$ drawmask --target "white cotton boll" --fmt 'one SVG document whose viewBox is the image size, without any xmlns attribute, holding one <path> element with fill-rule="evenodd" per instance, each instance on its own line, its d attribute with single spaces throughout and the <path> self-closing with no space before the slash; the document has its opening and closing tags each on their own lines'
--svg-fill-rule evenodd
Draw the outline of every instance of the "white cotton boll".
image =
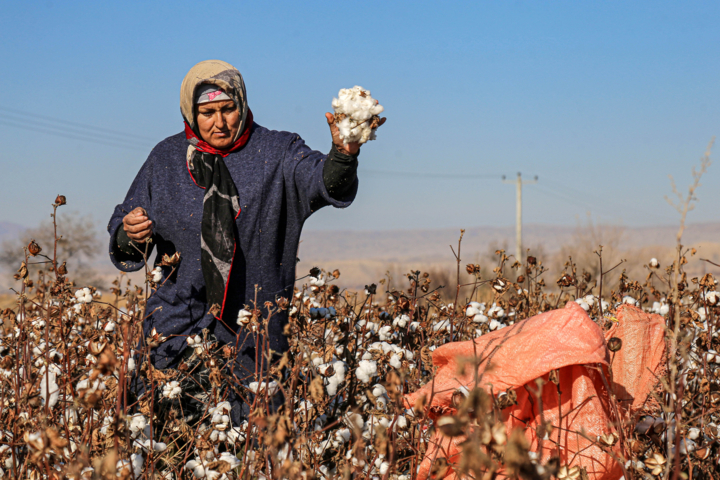
<svg viewBox="0 0 720 480">
<path fill-rule="evenodd" d="M 329 397 L 335 396 L 337 394 L 337 390 L 339 386 L 339 383 L 335 377 L 329 377 L 327 380 L 328 384 L 327 382 L 326 389 Z"/>
<path fill-rule="evenodd" d="M 500 327 L 500 322 L 498 322 L 498 321 L 494 319 L 490 321 L 489 328 L 492 331 L 498 329 L 499 325 Z"/>
<path fill-rule="evenodd" d="M 165 398 L 171 399 L 176 398 L 181 394 L 181 389 L 178 381 L 170 381 L 164 385 L 163 389 L 162 394 Z"/>
<path fill-rule="evenodd" d="M 248 385 L 248 389 L 254 393 L 258 393 L 263 392 L 267 389 L 268 396 L 274 396 L 279 389 L 279 385 L 277 381 L 272 381 L 268 384 L 265 382 L 252 382 Z M 227 402 L 221 402 L 224 403 L 229 403 Z"/>
<path fill-rule="evenodd" d="M 589 311 L 590 307 L 587 302 L 584 298 L 579 298 L 574 301 L 585 311 Z"/>
<path fill-rule="evenodd" d="M 374 397 L 379 397 L 387 394 L 387 390 L 386 389 L 383 385 L 377 384 L 373 387 L 373 388 L 372 392 Z"/>
<path fill-rule="evenodd" d="M 361 360 L 358 365 L 358 367 L 356 370 L 356 375 L 358 379 L 364 383 L 370 383 L 371 379 L 377 372 L 377 363 L 372 360 Z"/>
<path fill-rule="evenodd" d="M 105 325 L 104 330 L 106 332 L 112 332 L 115 330 L 116 326 L 115 322 L 111 321 L 110 321 Z"/>
<path fill-rule="evenodd" d="M 129 426 L 132 436 L 137 436 L 147 425 L 147 419 L 141 414 L 135 414 L 130 417 Z"/>
<path fill-rule="evenodd" d="M 390 464 L 387 462 L 383 462 L 380 464 L 379 473 L 380 475 L 384 475 L 388 472 L 390 468 Z"/>
<path fill-rule="evenodd" d="M 399 415 L 397 418 L 395 425 L 400 429 L 406 429 L 408 425 L 408 421 L 406 417 L 403 415 Z"/>
<path fill-rule="evenodd" d="M 85 288 L 77 290 L 75 293 L 76 301 L 79 303 L 91 303 L 93 300 L 93 296 L 89 288 L 85 287 Z"/>
<path fill-rule="evenodd" d="M 689 427 L 687 434 L 687 438 L 690 440 L 695 440 L 699 437 L 700 431 L 699 429 L 695 427 L 691 427 L 690 429 Z"/>
<path fill-rule="evenodd" d="M 375 129 L 379 120 L 377 116 L 385 110 L 371 95 L 370 91 L 366 90 L 359 86 L 355 86 L 351 89 L 340 89 L 338 97 L 333 99 L 332 104 L 340 136 L 345 143 L 357 142 L 361 144 L 375 139 Z"/>
<path fill-rule="evenodd" d="M 234 455 L 228 452 L 222 452 L 220 455 L 219 461 L 223 461 L 229 464 L 231 469 L 237 468 L 241 463 L 241 461 Z"/>
<path fill-rule="evenodd" d="M 437 332 L 443 330 L 450 330 L 450 321 L 446 319 L 441 321 L 437 323 L 433 326 L 433 331 Z"/>
<path fill-rule="evenodd" d="M 202 340 L 200 336 L 198 335 L 194 335 L 196 336 L 190 336 L 187 338 L 187 342 L 189 346 L 198 345 L 200 344 Z"/>
<path fill-rule="evenodd" d="M 481 313 L 480 313 L 473 316 L 473 322 L 476 323 L 487 323 L 488 321 L 488 317 Z"/>
<path fill-rule="evenodd" d="M 252 313 L 245 309 L 241 309 L 238 314 L 238 317 L 236 323 L 239 325 L 245 325 L 249 323 L 252 317 Z"/>
<path fill-rule="evenodd" d="M 410 318 L 406 315 L 404 314 L 395 318 L 393 321 L 393 326 L 401 328 L 405 328 L 410 320 Z"/>
<path fill-rule="evenodd" d="M 468 307 L 466 310 L 466 316 L 469 317 L 473 317 L 481 313 L 480 310 L 472 306 L 468 306 Z"/>
<path fill-rule="evenodd" d="M 401 367 L 401 361 L 399 355 L 395 354 L 393 354 L 390 359 L 389 363 L 392 367 L 396 369 L 400 369 Z"/>
<path fill-rule="evenodd" d="M 649 266 L 653 268 L 658 268 L 659 266 L 659 261 L 655 258 L 651 258 L 650 263 L 649 261 Z"/>
<path fill-rule="evenodd" d="M 391 339 L 392 337 L 392 327 L 390 326 L 384 326 L 378 331 L 379 339 L 382 341 L 386 341 Z"/>
<path fill-rule="evenodd" d="M 201 479 L 205 477 L 205 469 L 203 465 L 200 461 L 196 460 L 191 460 L 186 464 L 186 468 L 192 471 L 195 478 Z"/>
<path fill-rule="evenodd" d="M 630 296 L 624 296 L 622 303 L 631 305 L 636 306 L 637 306 L 638 303 L 636 299 Z"/>
<path fill-rule="evenodd" d="M 346 443 L 350 441 L 351 437 L 351 430 L 347 428 L 343 428 L 336 430 L 335 435 L 338 441 L 342 443 Z"/>
<path fill-rule="evenodd" d="M 667 304 L 665 304 L 661 306 L 658 312 L 660 315 L 664 316 L 668 314 L 669 312 L 669 305 Z"/>
<path fill-rule="evenodd" d="M 714 291 L 710 291 L 708 292 L 703 294 L 703 296 L 706 301 L 709 305 L 716 305 L 720 299 L 720 294 L 717 293 L 719 292 Z"/>
<path fill-rule="evenodd" d="M 157 284 L 157 283 L 161 283 L 163 276 L 162 268 L 160 266 L 156 266 L 151 272 L 152 277 L 152 281 Z"/>
<path fill-rule="evenodd" d="M 61 370 L 56 365 L 52 364 L 45 374 L 45 367 L 43 366 L 39 372 L 43 376 L 41 382 L 41 390 L 40 395 L 43 399 L 45 405 L 47 405 L 51 410 L 57 403 L 59 398 L 60 388 L 56 382 L 57 376 L 62 374 Z"/>
</svg>

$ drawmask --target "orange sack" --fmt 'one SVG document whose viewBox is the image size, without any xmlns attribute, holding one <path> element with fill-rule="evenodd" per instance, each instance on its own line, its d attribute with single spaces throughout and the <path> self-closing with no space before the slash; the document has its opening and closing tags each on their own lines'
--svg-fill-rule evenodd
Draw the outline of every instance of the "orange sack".
<svg viewBox="0 0 720 480">
<path fill-rule="evenodd" d="M 502 411 L 507 432 L 522 427 L 530 444 L 530 450 L 539 453 L 543 461 L 557 454 L 557 430 L 560 426 L 560 465 L 585 467 L 590 479 L 599 480 L 619 479 L 622 475 L 621 466 L 602 448 L 577 433 L 582 432 L 594 440 L 600 435 L 617 431 L 616 414 L 620 417 L 622 431 L 645 405 L 661 367 L 664 348 L 664 320 L 661 316 L 648 314 L 636 307 L 623 305 L 617 308 L 617 323 L 604 334 L 602 330 L 576 302 L 568 302 L 565 308 L 547 312 L 484 335 L 473 341 L 449 343 L 433 351 L 432 359 L 436 371 L 434 379 L 417 391 L 404 397 L 410 407 L 423 395 L 427 400 L 427 411 L 430 417 L 454 413 L 451 402 L 452 394 L 461 387 L 472 389 L 475 385 L 475 374 L 469 367 L 463 376 L 458 376 L 459 364 L 473 357 L 479 360 L 477 385 L 494 395 L 512 388 L 517 394 L 517 404 Z M 451 466 L 458 461 L 464 437 L 447 437 L 436 430 L 420 466 L 418 479 L 428 478 L 433 462 L 438 458 L 445 458 Z M 546 381 L 542 395 L 542 411 L 545 421 L 553 425 L 552 439 L 543 441 L 542 452 L 538 452 L 538 440 L 535 432 L 541 420 L 537 399 L 529 391 L 535 391 L 538 377 Z M 620 338 L 624 344 L 615 355 L 608 352 L 606 340 L 612 337 Z M 560 400 L 557 387 L 548 381 L 549 372 L 558 369 Z M 611 404 L 606 381 L 616 397 L 615 407 Z M 451 467 L 445 478 L 457 478 Z M 620 456 L 619 444 L 615 444 L 614 455 Z M 612 376 L 608 373 L 612 357 Z"/>
</svg>

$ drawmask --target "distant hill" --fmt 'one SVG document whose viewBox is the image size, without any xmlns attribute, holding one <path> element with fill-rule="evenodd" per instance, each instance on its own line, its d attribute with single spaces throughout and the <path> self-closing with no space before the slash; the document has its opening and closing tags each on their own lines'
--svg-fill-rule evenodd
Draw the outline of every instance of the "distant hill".
<svg viewBox="0 0 720 480">
<path fill-rule="evenodd" d="M 451 245 L 456 248 L 461 229 L 419 229 L 414 230 L 358 231 L 307 231 L 303 233 L 299 257 L 303 260 L 378 259 L 389 261 L 435 258 L 452 258 Z M 515 243 L 515 227 L 488 227 L 468 227 L 464 234 L 462 247 L 466 255 L 475 253 L 484 254 L 492 248 L 506 246 L 508 251 L 513 251 Z M 622 232 L 619 248 L 632 249 L 653 246 L 670 247 L 674 245 L 678 226 L 639 227 L 595 226 L 596 229 L 612 228 Z M 584 227 L 576 227 L 532 224 L 523 226 L 523 242 L 525 247 L 534 248 L 540 247 L 547 253 L 557 252 L 563 244 L 568 244 Z M 703 243 L 720 243 L 720 222 L 687 225 L 682 241 L 688 245 Z"/>
<path fill-rule="evenodd" d="M 339 268 L 342 274 L 341 283 L 353 287 L 379 280 L 388 269 L 395 274 L 406 272 L 410 268 L 453 270 L 455 260 L 451 247 L 456 250 L 461 229 L 418 229 L 413 230 L 363 231 L 308 231 L 303 233 L 299 251 L 298 277 L 304 275 L 313 266 L 329 269 Z M 607 226 L 575 227 L 536 224 L 523 226 L 523 244 L 544 261 L 554 256 L 556 262 L 560 261 L 558 253 L 569 250 L 591 254 L 601 242 L 605 247 L 612 246 L 615 257 L 628 259 L 628 267 L 641 270 L 643 264 L 656 256 L 664 266 L 669 263 L 676 240 L 678 226 L 630 227 Z M 482 263 L 490 259 L 496 249 L 503 248 L 509 253 L 515 253 L 515 227 L 472 227 L 465 230 L 461 255 L 463 268 L 466 263 Z M 688 246 L 700 247 L 694 262 L 699 262 L 699 258 L 707 258 L 720 264 L 720 222 L 687 225 L 682 242 Z M 697 269 L 706 269 L 706 265 L 696 265 Z M 633 271 L 638 275 L 643 275 L 642 271 Z"/>
</svg>

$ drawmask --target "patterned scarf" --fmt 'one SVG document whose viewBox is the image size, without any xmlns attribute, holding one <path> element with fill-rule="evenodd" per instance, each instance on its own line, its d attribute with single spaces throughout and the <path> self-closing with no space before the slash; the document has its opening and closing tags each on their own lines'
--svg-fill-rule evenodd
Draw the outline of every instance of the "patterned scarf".
<svg viewBox="0 0 720 480">
<path fill-rule="evenodd" d="M 224 160 L 227 155 L 242 148 L 247 142 L 251 134 L 252 114 L 247 105 L 244 83 L 241 75 L 235 68 L 224 62 L 212 60 L 195 65 L 186 76 L 181 87 L 181 109 L 185 122 L 185 133 L 189 144 L 186 157 L 188 171 L 195 184 L 205 190 L 203 201 L 203 215 L 201 225 L 201 266 L 205 282 L 207 301 L 210 306 L 210 312 L 218 319 L 222 318 L 230 275 L 237 242 L 235 222 L 240 212 L 238 192 Z M 197 127 L 194 110 L 195 92 L 204 84 L 213 84 L 223 90 L 237 105 L 241 115 L 241 122 L 237 137 L 231 147 L 225 150 L 217 150 L 201 139 Z"/>
</svg>

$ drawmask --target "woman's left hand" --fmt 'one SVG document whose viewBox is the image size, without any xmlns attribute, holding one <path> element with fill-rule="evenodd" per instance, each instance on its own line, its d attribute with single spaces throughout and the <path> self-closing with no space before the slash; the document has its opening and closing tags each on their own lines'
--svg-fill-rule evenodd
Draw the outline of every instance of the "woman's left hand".
<svg viewBox="0 0 720 480">
<path fill-rule="evenodd" d="M 326 119 L 331 131 L 333 144 L 334 143 L 340 153 L 348 155 L 355 155 L 358 153 L 360 144 L 358 142 L 354 142 L 347 144 L 344 143 L 339 134 L 339 130 L 335 122 L 335 118 L 333 114 L 328 112 L 326 115 Z"/>
</svg>

